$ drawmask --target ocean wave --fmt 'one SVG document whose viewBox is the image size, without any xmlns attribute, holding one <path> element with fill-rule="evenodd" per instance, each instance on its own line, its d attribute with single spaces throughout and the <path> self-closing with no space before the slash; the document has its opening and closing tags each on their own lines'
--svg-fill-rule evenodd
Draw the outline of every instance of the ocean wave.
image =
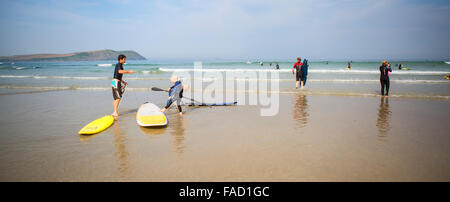
<svg viewBox="0 0 450 202">
<path fill-rule="evenodd" d="M 0 78 L 23 78 L 42 79 L 70 79 L 89 80 L 100 80 L 111 79 L 111 77 L 88 77 L 70 76 L 48 76 L 30 75 L 0 75 Z"/>
<path fill-rule="evenodd" d="M 445 62 L 446 64 L 450 64 L 450 62 Z"/>
<path fill-rule="evenodd" d="M 158 68 L 151 68 L 153 69 L 139 70 L 136 72 L 139 74 L 150 74 L 163 72 Z"/>
<path fill-rule="evenodd" d="M 21 79 L 64 79 L 87 80 L 109 80 L 113 77 L 103 76 L 57 76 L 35 75 L 0 75 L 0 78 Z M 217 78 L 215 77 L 185 78 L 181 77 L 180 79 L 186 82 L 193 80 L 200 80 L 204 82 L 210 82 L 220 80 L 231 81 L 229 80 L 238 81 L 271 81 L 288 82 L 292 82 L 294 79 L 271 79 L 249 78 L 241 78 L 225 79 L 221 77 Z M 377 79 L 308 79 L 308 82 L 319 83 L 377 83 L 380 81 Z M 450 80 L 427 80 L 405 79 L 391 79 L 390 81 L 393 83 L 399 83 L 418 84 L 425 83 L 446 84 L 450 84 Z M 139 77 L 129 77 L 125 80 L 167 80 L 167 77 Z"/>
<path fill-rule="evenodd" d="M 282 69 L 278 70 L 270 69 L 191 69 L 163 68 L 159 68 L 160 71 L 167 72 L 275 72 L 290 73 L 293 71 L 290 69 Z M 350 74 L 380 74 L 379 70 L 351 70 L 321 69 L 309 69 L 308 72 L 311 73 L 316 73 L 325 74 L 329 73 Z M 400 71 L 394 71 L 389 74 L 410 75 L 442 75 L 449 74 L 450 72 L 442 71 L 419 71 L 404 70 Z"/>
<path fill-rule="evenodd" d="M 114 65 L 112 64 L 97 64 L 97 66 L 102 67 L 109 67 Z"/>
</svg>

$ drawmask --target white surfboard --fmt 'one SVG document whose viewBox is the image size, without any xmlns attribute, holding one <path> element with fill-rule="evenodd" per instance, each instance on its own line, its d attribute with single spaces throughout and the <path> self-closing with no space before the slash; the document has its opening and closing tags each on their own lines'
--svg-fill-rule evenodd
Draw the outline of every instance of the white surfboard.
<svg viewBox="0 0 450 202">
<path fill-rule="evenodd" d="M 136 116 L 137 124 L 144 127 L 159 126 L 164 126 L 168 124 L 167 118 L 164 113 L 161 112 L 159 107 L 158 107 L 152 103 L 143 103 L 139 108 Z"/>
</svg>

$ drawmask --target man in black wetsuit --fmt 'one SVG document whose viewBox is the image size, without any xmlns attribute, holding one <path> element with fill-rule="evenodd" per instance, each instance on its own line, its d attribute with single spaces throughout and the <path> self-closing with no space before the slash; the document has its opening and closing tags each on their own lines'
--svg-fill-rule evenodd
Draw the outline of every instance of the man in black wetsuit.
<svg viewBox="0 0 450 202">
<path fill-rule="evenodd" d="M 389 95 L 390 80 L 389 79 L 389 72 L 392 72 L 392 70 L 387 61 L 385 60 L 383 60 L 382 64 L 379 68 L 380 72 L 380 78 L 381 90 L 381 94 L 383 97 L 385 94 L 387 98 Z M 385 91 L 385 87 L 386 89 L 386 94 Z"/>
<path fill-rule="evenodd" d="M 126 56 L 122 54 L 118 56 L 118 62 L 115 67 L 114 74 L 114 76 L 112 80 L 112 84 L 113 102 L 113 111 L 112 115 L 116 117 L 119 116 L 118 111 L 118 107 L 124 91 L 125 87 L 128 83 L 122 80 L 122 79 L 123 74 L 133 74 L 134 72 L 133 70 L 129 70 L 127 71 L 123 69 L 123 65 L 126 61 Z"/>
<path fill-rule="evenodd" d="M 276 62 L 276 69 L 279 70 L 280 68 L 279 69 L 279 64 L 280 63 Z"/>
</svg>

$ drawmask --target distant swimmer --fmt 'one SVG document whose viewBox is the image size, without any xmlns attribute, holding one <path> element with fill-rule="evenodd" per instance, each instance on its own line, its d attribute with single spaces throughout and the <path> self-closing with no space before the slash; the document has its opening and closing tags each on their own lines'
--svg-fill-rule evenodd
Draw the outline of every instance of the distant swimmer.
<svg viewBox="0 0 450 202">
<path fill-rule="evenodd" d="M 272 65 L 272 63 L 269 63 L 270 68 Z"/>
<path fill-rule="evenodd" d="M 178 78 L 178 77 L 174 75 L 174 76 L 171 77 L 171 81 L 173 84 L 173 86 L 168 89 L 169 95 L 166 105 L 162 110 L 161 108 L 161 112 L 165 113 L 166 110 L 170 107 L 173 102 L 177 102 L 176 103 L 179 113 L 179 115 L 182 116 L 181 100 L 183 97 L 183 91 L 186 89 L 188 89 L 188 86 L 183 86 L 181 82 Z"/>
<path fill-rule="evenodd" d="M 123 74 L 133 74 L 134 72 L 133 70 L 129 70 L 127 71 L 123 69 L 123 65 L 126 61 L 126 56 L 122 54 L 118 56 L 118 62 L 115 67 L 114 74 L 112 81 L 112 85 L 113 103 L 113 111 L 112 116 L 116 116 L 115 117 L 119 116 L 118 111 L 118 107 L 126 86 L 129 84 L 123 80 L 122 79 Z"/>
<path fill-rule="evenodd" d="M 292 70 L 292 74 L 294 74 L 294 70 L 297 72 L 295 73 L 296 79 L 296 89 L 298 89 L 300 82 L 301 79 L 301 87 L 303 90 L 303 80 L 302 76 L 301 67 L 303 64 L 300 57 L 299 58 L 298 56 L 297 61 L 294 65 Z"/>
<path fill-rule="evenodd" d="M 279 64 L 280 63 L 276 62 L 276 69 L 279 70 L 280 69 Z"/>
<path fill-rule="evenodd" d="M 382 96 L 386 95 L 387 98 L 389 94 L 390 81 L 389 78 L 389 72 L 392 72 L 392 70 L 390 67 L 389 63 L 385 60 L 383 60 L 382 64 L 379 68 L 380 72 L 380 78 L 381 90 L 381 94 Z M 386 93 L 385 94 L 385 89 L 386 89 Z"/>
<path fill-rule="evenodd" d="M 347 70 L 350 70 L 351 68 L 351 62 L 348 62 L 347 66 Z"/>
<path fill-rule="evenodd" d="M 328 65 L 328 61 L 327 61 L 324 63 Z"/>
<path fill-rule="evenodd" d="M 262 62 L 260 62 L 260 65 L 263 66 L 265 64 Z"/>
</svg>

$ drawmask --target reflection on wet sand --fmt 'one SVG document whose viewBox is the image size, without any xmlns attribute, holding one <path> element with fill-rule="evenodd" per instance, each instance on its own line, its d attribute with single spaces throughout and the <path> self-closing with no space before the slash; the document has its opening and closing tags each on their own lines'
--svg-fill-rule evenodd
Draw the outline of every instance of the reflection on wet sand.
<svg viewBox="0 0 450 202">
<path fill-rule="evenodd" d="M 167 126 L 146 127 L 142 127 L 140 126 L 138 127 L 142 130 L 141 131 L 148 135 L 160 135 L 165 133 L 167 128 Z"/>
<path fill-rule="evenodd" d="M 305 127 L 307 123 L 309 114 L 308 111 L 309 106 L 307 100 L 307 96 L 302 94 L 297 94 L 296 97 L 296 102 L 295 102 L 293 115 L 294 120 L 298 122 L 298 126 L 301 128 Z"/>
<path fill-rule="evenodd" d="M 376 126 L 378 127 L 379 135 L 378 135 L 380 140 L 385 140 L 389 131 L 391 127 L 390 123 L 389 122 L 391 115 L 391 111 L 389 107 L 389 98 L 381 97 L 378 112 L 378 116 Z"/>
<path fill-rule="evenodd" d="M 184 142 L 184 136 L 185 132 L 186 120 L 183 119 L 183 117 L 177 115 L 177 117 L 175 117 L 172 119 L 171 120 L 171 128 L 170 132 L 171 134 L 174 138 L 174 149 L 177 154 L 182 154 L 184 150 L 185 146 L 183 142 Z"/>
<path fill-rule="evenodd" d="M 122 179 L 126 179 L 129 175 L 129 167 L 128 156 L 129 154 L 126 147 L 127 138 L 124 135 L 124 131 L 120 128 L 119 121 L 115 121 L 113 126 L 114 140 L 116 151 L 115 156 L 118 157 L 119 162 L 119 166 L 118 168 L 120 175 Z"/>
<path fill-rule="evenodd" d="M 96 133 L 98 134 L 87 135 L 79 134 L 79 138 L 81 142 L 85 142 L 90 140 L 99 135 L 101 133 Z"/>
</svg>

